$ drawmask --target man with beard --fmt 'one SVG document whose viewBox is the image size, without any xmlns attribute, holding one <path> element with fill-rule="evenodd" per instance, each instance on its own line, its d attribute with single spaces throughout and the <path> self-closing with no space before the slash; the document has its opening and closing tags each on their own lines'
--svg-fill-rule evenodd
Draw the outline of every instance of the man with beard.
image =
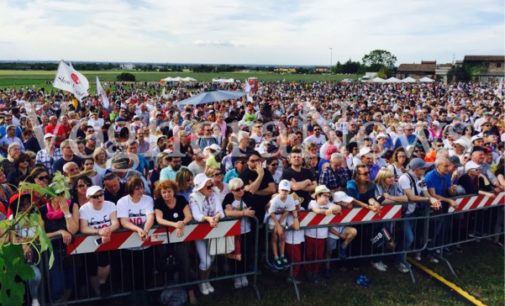
<svg viewBox="0 0 505 306">
<path fill-rule="evenodd" d="M 175 181 L 176 176 L 182 164 L 182 161 L 180 155 L 177 155 L 173 153 L 170 153 L 167 158 L 169 163 L 169 165 L 163 169 L 160 173 L 160 182 L 166 180 L 170 179 Z"/>
<path fill-rule="evenodd" d="M 290 161 L 291 167 L 284 170 L 281 179 L 285 179 L 291 182 L 291 188 L 297 195 L 303 199 L 302 207 L 307 208 L 308 204 L 311 199 L 311 193 L 316 189 L 317 183 L 315 178 L 310 170 L 302 167 L 303 159 L 302 154 L 302 150 L 296 146 L 291 152 L 290 157 Z"/>
</svg>

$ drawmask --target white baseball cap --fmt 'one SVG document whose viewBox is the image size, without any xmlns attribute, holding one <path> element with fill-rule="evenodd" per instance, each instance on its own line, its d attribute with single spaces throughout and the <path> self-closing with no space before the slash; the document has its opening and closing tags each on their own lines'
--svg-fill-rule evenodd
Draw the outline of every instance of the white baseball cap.
<svg viewBox="0 0 505 306">
<path fill-rule="evenodd" d="M 291 191 L 291 185 L 289 181 L 284 179 L 285 180 L 281 180 L 279 184 L 279 190 L 285 190 L 289 192 Z"/>
<path fill-rule="evenodd" d="M 480 169 L 480 166 L 476 163 L 472 161 L 468 161 L 465 165 L 465 172 L 467 172 L 474 169 Z"/>
<path fill-rule="evenodd" d="M 86 191 L 86 197 L 89 198 L 93 196 L 100 191 L 104 192 L 103 191 L 103 189 L 99 186 L 94 185 L 94 186 L 89 187 Z"/>
<path fill-rule="evenodd" d="M 206 176 L 204 173 L 200 173 L 195 176 L 193 180 L 194 184 L 194 190 L 199 191 L 203 188 L 204 188 L 207 182 L 208 181 L 212 181 L 212 179 Z"/>
</svg>

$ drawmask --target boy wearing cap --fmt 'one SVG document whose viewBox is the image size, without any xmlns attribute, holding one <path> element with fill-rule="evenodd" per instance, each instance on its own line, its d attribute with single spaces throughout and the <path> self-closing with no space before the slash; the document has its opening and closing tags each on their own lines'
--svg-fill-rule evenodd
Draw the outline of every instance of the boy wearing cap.
<svg viewBox="0 0 505 306">
<path fill-rule="evenodd" d="M 265 217 L 268 222 L 270 230 L 272 230 L 271 241 L 272 250 L 274 257 L 274 267 L 278 270 L 286 269 L 289 263 L 285 255 L 285 245 L 286 241 L 285 237 L 284 228 L 286 225 L 286 220 L 289 214 L 293 214 L 293 216 L 297 218 L 296 204 L 294 199 L 289 193 L 291 190 L 291 185 L 289 181 L 285 180 L 281 180 L 279 186 L 279 194 L 273 196 L 271 201 L 269 203 L 268 211 Z"/>
<path fill-rule="evenodd" d="M 322 260 L 325 256 L 325 243 L 328 236 L 328 230 L 327 226 L 322 228 L 306 229 L 305 232 L 305 242 L 306 240 L 305 256 L 307 261 Z M 331 191 L 324 185 L 320 185 L 315 188 L 313 196 L 314 200 L 309 203 L 308 207 L 313 213 L 318 214 L 326 215 L 326 216 L 339 214 L 341 211 L 341 206 L 330 203 Z M 312 264 L 307 264 L 306 267 L 307 277 L 310 282 L 318 283 L 321 264 L 319 263 Z"/>
</svg>

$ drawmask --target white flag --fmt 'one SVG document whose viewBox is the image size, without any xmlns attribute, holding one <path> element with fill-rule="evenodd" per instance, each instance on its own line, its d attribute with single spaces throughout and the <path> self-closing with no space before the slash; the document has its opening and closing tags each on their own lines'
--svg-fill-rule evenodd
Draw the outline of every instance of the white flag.
<svg viewBox="0 0 505 306">
<path fill-rule="evenodd" d="M 96 84 L 97 96 L 98 94 L 101 98 L 101 101 L 102 105 L 105 109 L 109 109 L 109 100 L 106 93 L 100 83 L 98 76 L 96 76 Z"/>
<path fill-rule="evenodd" d="M 245 81 L 245 86 L 244 91 L 245 91 L 247 95 L 246 99 L 248 102 L 252 102 L 253 100 L 252 96 L 250 95 L 251 89 L 251 88 L 250 84 L 248 80 Z"/>
<path fill-rule="evenodd" d="M 85 97 L 88 96 L 89 83 L 86 77 L 77 71 L 70 65 L 66 64 L 65 62 L 61 61 L 59 64 L 56 76 L 53 83 L 54 87 L 62 90 L 70 92 L 80 101 Z"/>
</svg>

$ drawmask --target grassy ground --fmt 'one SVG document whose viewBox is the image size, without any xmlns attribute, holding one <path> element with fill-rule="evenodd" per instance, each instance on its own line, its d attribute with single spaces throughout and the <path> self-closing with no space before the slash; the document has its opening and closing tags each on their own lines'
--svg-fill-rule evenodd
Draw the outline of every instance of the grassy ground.
<svg viewBox="0 0 505 306">
<path fill-rule="evenodd" d="M 81 71 L 88 79 L 93 88 L 97 74 L 101 81 L 115 81 L 117 75 L 123 72 L 129 72 L 135 75 L 137 81 L 145 82 L 158 81 L 163 78 L 170 76 L 192 77 L 200 81 L 210 81 L 214 78 L 234 78 L 242 81 L 250 77 L 256 77 L 262 81 L 270 81 L 270 82 L 283 80 L 290 81 L 325 81 L 332 80 L 337 81 L 346 78 L 358 78 L 354 75 L 304 74 L 281 74 L 269 72 L 254 72 L 208 73 L 176 72 L 139 72 L 115 70 L 111 71 Z M 0 70 L 0 88 L 15 88 L 30 87 L 34 86 L 38 88 L 42 87 L 49 88 L 51 83 L 54 79 L 56 71 L 33 71 L 11 70 Z"/>
<path fill-rule="evenodd" d="M 217 292 L 206 297 L 199 296 L 199 305 L 238 305 L 242 306 L 269 305 L 394 305 L 467 305 L 464 300 L 418 270 L 414 270 L 417 283 L 412 283 L 409 275 L 398 272 L 394 268 L 385 273 L 378 272 L 372 268 L 367 261 L 362 263 L 357 270 L 353 270 L 345 273 L 334 270 L 334 276 L 324 283 L 316 285 L 304 284 L 300 285 L 301 300 L 297 301 L 292 286 L 286 282 L 287 274 L 266 272 L 259 276 L 258 283 L 262 297 L 261 302 L 257 300 L 252 289 L 245 289 L 235 290 L 231 281 L 224 281 L 213 284 Z M 460 278 L 455 279 L 444 264 L 433 265 L 423 262 L 427 266 L 464 289 L 487 305 L 503 305 L 505 301 L 504 292 L 504 258 L 503 249 L 487 241 L 465 245 L 463 254 L 455 254 L 448 257 Z M 371 281 L 371 285 L 367 288 L 358 287 L 354 282 L 358 274 L 365 274 Z M 113 301 L 109 301 L 108 305 L 128 305 L 131 298 Z M 158 294 L 154 294 L 149 298 L 145 300 L 146 305 L 156 305 Z"/>
</svg>

